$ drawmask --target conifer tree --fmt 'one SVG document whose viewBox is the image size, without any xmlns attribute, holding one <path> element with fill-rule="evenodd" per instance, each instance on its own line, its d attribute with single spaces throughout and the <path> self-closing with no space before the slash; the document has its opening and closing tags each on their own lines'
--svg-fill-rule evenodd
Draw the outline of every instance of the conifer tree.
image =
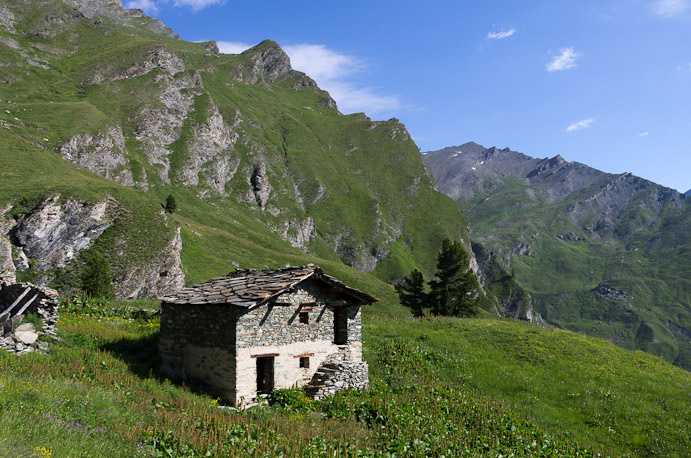
<svg viewBox="0 0 691 458">
<path fill-rule="evenodd" d="M 171 213 L 172 214 L 177 208 L 176 200 L 172 194 L 169 194 L 166 199 L 165 210 L 167 213 Z"/>
<path fill-rule="evenodd" d="M 439 315 L 447 315 L 470 316 L 476 314 L 479 300 L 479 284 L 476 277 L 469 264 L 469 255 L 459 241 L 452 241 L 448 238 L 443 240 L 437 262 L 437 269 L 435 273 L 435 278 L 428 282 L 431 291 L 430 295 L 433 313 Z"/>
<path fill-rule="evenodd" d="M 84 254 L 85 264 L 82 273 L 82 289 L 84 293 L 92 297 L 97 298 L 111 299 L 114 298 L 114 289 L 110 275 L 107 262 L 99 250 L 90 250 Z"/>
<path fill-rule="evenodd" d="M 404 277 L 401 283 L 397 284 L 395 288 L 400 300 L 401 304 L 410 308 L 415 317 L 420 317 L 424 316 L 424 311 L 423 309 L 428 307 L 428 296 L 424 291 L 424 279 L 422 273 L 417 269 L 412 271 L 410 277 Z"/>
</svg>

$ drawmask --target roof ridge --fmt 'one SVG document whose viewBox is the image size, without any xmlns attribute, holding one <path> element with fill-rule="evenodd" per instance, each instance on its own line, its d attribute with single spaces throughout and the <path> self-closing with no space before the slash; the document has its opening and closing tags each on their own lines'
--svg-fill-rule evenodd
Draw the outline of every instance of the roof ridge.
<svg viewBox="0 0 691 458">
<path fill-rule="evenodd" d="M 173 295 L 160 298 L 164 302 L 179 304 L 231 304 L 241 307 L 252 308 L 266 303 L 273 298 L 290 290 L 300 283 L 313 276 L 317 279 L 339 289 L 339 294 L 347 295 L 362 303 L 371 303 L 379 300 L 375 297 L 353 288 L 347 286 L 339 280 L 324 273 L 322 269 L 317 265 L 311 263 L 303 266 L 289 266 L 273 269 L 239 269 L 220 277 L 216 277 L 195 286 L 184 288 Z"/>
</svg>

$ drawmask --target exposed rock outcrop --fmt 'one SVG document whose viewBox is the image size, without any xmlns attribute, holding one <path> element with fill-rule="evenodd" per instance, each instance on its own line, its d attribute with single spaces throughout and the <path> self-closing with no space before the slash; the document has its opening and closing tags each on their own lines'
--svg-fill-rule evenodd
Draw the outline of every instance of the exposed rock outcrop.
<svg viewBox="0 0 691 458">
<path fill-rule="evenodd" d="M 532 298 L 500 264 L 493 253 L 480 243 L 472 242 L 472 249 L 473 256 L 479 269 L 478 279 L 487 291 L 493 292 L 498 302 L 499 307 L 496 311 L 499 315 L 531 322 L 540 322 L 540 318 L 533 310 Z"/>
<path fill-rule="evenodd" d="M 128 162 L 125 156 L 126 152 L 125 140 L 121 128 L 117 126 L 110 126 L 104 131 L 93 135 L 85 133 L 74 136 L 58 148 L 58 152 L 62 155 L 64 159 L 79 165 L 103 177 L 127 186 L 135 185 L 131 171 L 127 168 Z"/>
<path fill-rule="evenodd" d="M 272 83 L 287 74 L 293 72 L 288 55 L 283 51 L 277 43 L 269 40 L 266 40 L 261 43 L 241 53 L 250 56 L 250 65 L 242 66 L 238 68 L 236 79 L 247 84 Z"/>
<path fill-rule="evenodd" d="M 13 273 L 15 269 L 13 259 L 12 246 L 8 237 L 11 224 L 4 219 L 5 213 L 12 209 L 12 205 L 6 205 L 5 207 L 0 209 L 0 272 L 8 272 Z"/>
<path fill-rule="evenodd" d="M 87 18 L 91 19 L 97 16 L 106 16 L 118 22 L 118 23 L 132 27 L 138 27 L 141 23 L 141 18 L 147 19 L 146 23 L 146 27 L 153 32 L 163 34 L 170 37 L 176 37 L 173 31 L 164 25 L 160 20 L 153 18 L 144 15 L 142 9 L 123 9 L 121 0 L 63 0 L 68 4 L 75 8 Z M 133 21 L 133 19 L 139 19 L 139 21 Z"/>
<path fill-rule="evenodd" d="M 206 179 L 206 184 L 218 194 L 225 195 L 225 186 L 233 177 L 240 162 L 238 158 L 233 158 L 230 154 L 236 141 L 240 137 L 225 122 L 217 107 L 212 102 L 208 109 L 206 119 L 198 125 L 193 127 L 193 137 L 187 148 L 190 154 L 189 159 L 178 171 L 178 177 L 183 184 L 196 187 L 199 183 L 199 176 L 202 172 Z"/>
<path fill-rule="evenodd" d="M 36 260 L 35 269 L 40 270 L 48 270 L 66 266 L 67 262 L 75 257 L 80 250 L 88 246 L 92 240 L 96 239 L 112 224 L 111 213 L 117 203 L 111 200 L 88 204 L 71 199 L 60 203 L 60 196 L 56 195 L 42 200 L 36 208 L 19 219 L 16 225 L 11 231 L 11 236 L 22 249 L 27 256 Z"/>
<path fill-rule="evenodd" d="M 204 45 L 204 50 L 208 51 L 210 54 L 215 55 L 219 55 L 220 51 L 216 41 L 210 41 Z"/>
<path fill-rule="evenodd" d="M 266 170 L 265 163 L 261 163 L 255 167 L 252 177 L 250 178 L 251 192 L 253 193 L 257 203 L 258 203 L 263 210 L 270 196 L 272 188 L 269 182 Z"/>
<path fill-rule="evenodd" d="M 186 73 L 175 77 L 165 74 L 159 75 L 153 80 L 160 85 L 160 94 L 159 98 L 165 108 L 153 108 L 145 105 L 137 116 L 135 131 L 135 138 L 140 142 L 150 164 L 159 166 L 159 176 L 164 182 L 169 183 L 170 163 L 168 157 L 171 153 L 170 145 L 179 138 L 182 126 L 193 103 L 197 90 L 202 87 L 201 79 L 198 73 L 192 74 Z"/>
<path fill-rule="evenodd" d="M 624 291 L 611 286 L 605 283 L 599 283 L 592 291 L 596 292 L 602 296 L 612 300 L 625 301 L 627 300 L 627 296 Z"/>
<path fill-rule="evenodd" d="M 154 70 L 160 70 L 174 76 L 178 73 L 185 71 L 185 66 L 183 62 L 179 57 L 161 45 L 150 50 L 145 58 L 137 62 L 114 79 L 131 78 L 135 78 L 146 74 Z"/>
<path fill-rule="evenodd" d="M 180 228 L 178 228 L 169 244 L 158 256 L 141 265 L 128 267 L 123 273 L 113 278 L 116 296 L 125 299 L 133 299 L 141 297 L 156 297 L 174 293 L 184 285 L 184 274 L 181 267 L 182 240 L 180 234 Z"/>
<path fill-rule="evenodd" d="M 311 239 L 317 236 L 317 230 L 311 217 L 309 217 L 303 221 L 293 221 L 291 220 L 285 221 L 282 235 L 283 239 L 289 241 L 293 247 L 303 249 L 307 248 Z"/>
<path fill-rule="evenodd" d="M 5 27 L 9 32 L 14 33 L 15 31 L 14 26 L 16 19 L 13 13 L 4 5 L 0 5 L 0 26 Z"/>
</svg>

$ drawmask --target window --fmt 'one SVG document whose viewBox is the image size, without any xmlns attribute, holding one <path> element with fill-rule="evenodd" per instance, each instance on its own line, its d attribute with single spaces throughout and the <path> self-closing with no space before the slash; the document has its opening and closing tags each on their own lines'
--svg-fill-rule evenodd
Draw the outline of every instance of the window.
<svg viewBox="0 0 691 458">
<path fill-rule="evenodd" d="M 309 357 L 300 357 L 299 362 L 299 367 L 302 368 L 309 368 Z"/>
<path fill-rule="evenodd" d="M 348 337 L 347 320 L 347 310 L 343 308 L 334 308 L 334 343 L 338 345 L 342 345 L 347 344 Z"/>
<path fill-rule="evenodd" d="M 308 324 L 309 322 L 309 312 L 305 311 L 301 311 L 300 313 L 299 311 L 299 323 Z"/>
</svg>

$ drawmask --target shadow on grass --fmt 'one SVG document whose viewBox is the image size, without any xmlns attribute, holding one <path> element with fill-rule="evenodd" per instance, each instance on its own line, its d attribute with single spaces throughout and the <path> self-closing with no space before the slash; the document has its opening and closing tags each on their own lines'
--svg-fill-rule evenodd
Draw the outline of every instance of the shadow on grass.
<svg viewBox="0 0 691 458">
<path fill-rule="evenodd" d="M 125 362 L 132 373 L 142 379 L 150 378 L 154 378 L 161 382 L 168 380 L 175 385 L 185 388 L 194 393 L 211 396 L 215 396 L 214 391 L 209 387 L 201 383 L 197 383 L 192 381 L 184 381 L 180 379 L 167 376 L 160 371 L 161 363 L 161 359 L 158 351 L 159 333 L 157 332 L 146 336 L 132 339 L 126 338 L 121 339 L 100 345 L 101 349 L 109 352 L 114 356 Z"/>
</svg>

